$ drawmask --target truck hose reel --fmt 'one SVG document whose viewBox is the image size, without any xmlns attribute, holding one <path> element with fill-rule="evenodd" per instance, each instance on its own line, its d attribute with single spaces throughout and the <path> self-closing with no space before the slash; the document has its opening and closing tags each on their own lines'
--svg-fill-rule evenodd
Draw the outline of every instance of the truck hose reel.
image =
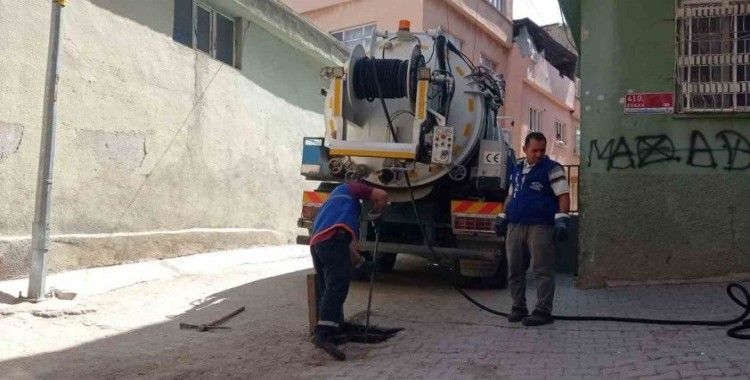
<svg viewBox="0 0 750 380">
<path fill-rule="evenodd" d="M 389 59 L 380 59 L 364 57 L 356 61 L 353 68 L 352 78 L 354 83 L 353 88 L 357 98 L 372 101 L 381 97 L 385 99 L 400 99 L 416 93 L 417 76 L 418 68 L 424 66 L 424 57 L 420 54 L 416 54 L 411 60 Z M 380 92 L 378 92 L 378 83 L 380 87 Z"/>
</svg>

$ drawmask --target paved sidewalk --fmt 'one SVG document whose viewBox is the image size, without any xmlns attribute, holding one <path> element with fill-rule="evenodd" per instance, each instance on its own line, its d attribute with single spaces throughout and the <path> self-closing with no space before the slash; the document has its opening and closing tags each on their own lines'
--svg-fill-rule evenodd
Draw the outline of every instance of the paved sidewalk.
<svg viewBox="0 0 750 380">
<path fill-rule="evenodd" d="M 486 378 L 536 379 L 625 378 L 671 379 L 732 377 L 750 379 L 750 342 L 727 338 L 725 328 L 660 326 L 601 322 L 556 322 L 551 326 L 527 329 L 478 310 L 455 295 L 447 295 L 451 301 L 428 313 L 383 312 L 384 308 L 395 309 L 394 305 L 382 306 L 379 310 L 378 323 L 406 327 L 405 332 L 386 344 L 369 349 L 363 359 L 309 370 L 306 375 L 328 378 L 410 378 L 423 379 Z M 560 278 L 555 313 L 567 315 L 577 314 L 686 319 L 727 319 L 738 315 L 741 311 L 725 294 L 722 284 L 658 286 L 595 290 L 578 290 L 573 287 L 571 278 Z M 509 306 L 507 301 L 495 300 L 480 292 L 482 298 L 490 304 Z M 529 292 L 529 301 L 533 301 L 534 295 Z"/>
<path fill-rule="evenodd" d="M 406 328 L 389 342 L 375 345 L 348 344 L 343 347 L 349 360 L 336 363 L 307 342 L 307 309 L 305 277 L 311 265 L 306 247 L 290 246 L 229 252 L 70 273 L 52 279 L 56 285 L 72 284 L 79 297 L 74 301 L 58 301 L 33 305 L 0 305 L 0 378 L 25 379 L 67 378 L 88 379 L 155 378 L 159 379 L 260 378 L 358 378 L 373 379 L 403 378 L 426 379 L 489 378 L 529 379 L 556 378 L 661 378 L 666 379 L 728 377 L 750 379 L 750 342 L 727 338 L 725 328 L 657 326 L 594 322 L 559 322 L 539 328 L 525 328 L 475 308 L 442 281 L 437 271 L 418 259 L 400 256 L 395 273 L 378 277 L 374 294 L 374 324 Z M 725 294 L 724 284 L 649 286 L 588 290 L 575 289 L 569 276 L 559 278 L 555 314 L 616 315 L 634 317 L 700 319 L 728 319 L 742 312 Z M 178 329 L 178 322 L 194 323 L 209 320 L 243 305 L 248 309 L 226 324 L 232 329 L 202 333 Z M 356 315 L 366 308 L 367 283 L 354 283 L 346 305 L 347 315 Z M 488 305 L 507 311 L 510 302 L 507 291 L 474 290 L 469 292 Z M 13 295 L 15 283 L 0 283 L 0 290 Z M 528 297 L 531 305 L 535 299 L 532 281 Z M 65 311 L 56 314 L 42 308 Z"/>
</svg>

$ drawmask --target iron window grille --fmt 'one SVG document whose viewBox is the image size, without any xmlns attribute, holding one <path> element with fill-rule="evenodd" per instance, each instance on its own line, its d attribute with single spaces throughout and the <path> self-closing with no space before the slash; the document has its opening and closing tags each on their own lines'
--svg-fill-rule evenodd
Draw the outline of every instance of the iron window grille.
<svg viewBox="0 0 750 380">
<path fill-rule="evenodd" d="M 689 113 L 716 112 L 750 112 L 750 0 L 677 0 L 676 16 L 677 30 L 677 100 L 676 104 L 677 112 Z"/>
</svg>

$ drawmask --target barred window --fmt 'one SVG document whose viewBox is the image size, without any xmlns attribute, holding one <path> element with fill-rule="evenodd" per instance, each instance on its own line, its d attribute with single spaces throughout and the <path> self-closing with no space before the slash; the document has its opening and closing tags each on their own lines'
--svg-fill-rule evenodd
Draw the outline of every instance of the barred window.
<svg viewBox="0 0 750 380">
<path fill-rule="evenodd" d="M 678 112 L 750 112 L 750 0 L 678 0 L 677 16 L 678 46 L 677 69 Z"/>
</svg>

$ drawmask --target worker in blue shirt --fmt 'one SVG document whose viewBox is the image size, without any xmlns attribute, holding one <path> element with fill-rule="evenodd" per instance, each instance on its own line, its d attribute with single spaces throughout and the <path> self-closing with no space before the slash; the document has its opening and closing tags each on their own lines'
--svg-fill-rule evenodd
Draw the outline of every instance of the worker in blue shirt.
<svg viewBox="0 0 750 380">
<path fill-rule="evenodd" d="M 537 326 L 552 323 L 552 312 L 555 288 L 554 276 L 556 247 L 554 242 L 567 240 L 570 220 L 569 213 L 570 204 L 569 187 L 563 167 L 546 155 L 546 138 L 542 133 L 533 132 L 526 136 L 523 148 L 526 157 L 520 160 L 511 168 L 509 193 L 505 203 L 504 212 L 498 215 L 495 222 L 495 229 L 498 236 L 505 236 L 509 275 L 508 280 L 513 303 L 508 319 L 511 323 L 521 321 L 524 326 Z M 537 280 L 537 302 L 534 311 L 529 315 L 525 299 L 527 260 L 526 255 L 530 255 L 531 269 Z"/>
<path fill-rule="evenodd" d="M 384 190 L 372 187 L 360 181 L 351 181 L 340 185 L 334 189 L 321 207 L 315 219 L 310 244 L 314 267 L 317 274 L 318 320 L 312 340 L 313 344 L 338 360 L 345 360 L 345 354 L 337 348 L 334 342 L 334 336 L 344 322 L 343 305 L 347 296 L 353 267 L 364 273 L 374 271 L 374 263 L 361 256 L 357 249 L 357 243 L 362 200 L 370 200 L 374 215 L 380 215 L 388 204 L 388 195 Z"/>
</svg>

